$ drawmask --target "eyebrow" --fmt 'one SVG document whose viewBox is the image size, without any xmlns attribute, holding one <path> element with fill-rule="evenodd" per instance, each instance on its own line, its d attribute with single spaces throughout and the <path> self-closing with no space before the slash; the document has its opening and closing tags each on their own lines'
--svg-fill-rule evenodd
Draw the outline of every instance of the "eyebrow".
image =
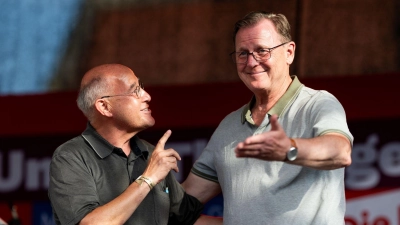
<svg viewBox="0 0 400 225">
<path fill-rule="evenodd" d="M 268 47 L 261 45 L 259 45 L 255 47 L 256 50 L 265 49 L 269 49 L 272 47 Z M 242 47 L 236 52 L 251 52 L 246 48 L 242 48 Z"/>
<path fill-rule="evenodd" d="M 128 90 L 129 92 L 133 90 L 139 83 L 139 79 L 138 82 L 133 82 L 135 83 L 131 84 L 129 89 Z"/>
</svg>

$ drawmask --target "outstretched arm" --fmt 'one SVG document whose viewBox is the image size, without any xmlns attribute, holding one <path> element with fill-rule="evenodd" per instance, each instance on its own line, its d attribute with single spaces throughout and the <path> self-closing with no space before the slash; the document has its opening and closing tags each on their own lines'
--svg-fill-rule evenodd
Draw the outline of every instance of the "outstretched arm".
<svg viewBox="0 0 400 225">
<path fill-rule="evenodd" d="M 294 138 L 298 149 L 298 154 L 297 159 L 289 163 L 318 169 L 324 169 L 326 170 L 335 169 L 347 166 L 351 164 L 351 143 L 344 135 L 337 133 L 328 133 L 318 137 L 308 139 Z M 270 118 L 271 126 L 271 131 L 267 132 L 247 138 L 245 141 L 238 144 L 235 151 L 237 157 L 251 157 L 269 161 L 286 161 L 286 154 L 291 146 L 290 136 L 289 138 L 279 123 L 276 115 L 274 115 Z"/>
</svg>

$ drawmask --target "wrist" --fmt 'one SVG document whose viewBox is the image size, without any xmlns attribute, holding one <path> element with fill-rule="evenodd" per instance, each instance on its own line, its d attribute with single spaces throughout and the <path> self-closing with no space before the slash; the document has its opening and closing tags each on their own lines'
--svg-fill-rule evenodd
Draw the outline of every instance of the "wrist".
<svg viewBox="0 0 400 225">
<path fill-rule="evenodd" d="M 140 176 L 134 181 L 140 185 L 144 184 L 143 183 L 143 182 L 147 184 L 149 186 L 150 190 L 155 186 L 155 185 L 152 180 L 151 178 L 143 176 L 143 175 Z"/>
<path fill-rule="evenodd" d="M 291 146 L 286 154 L 286 158 L 285 161 L 293 161 L 297 158 L 298 152 L 297 144 L 296 143 L 294 139 L 290 138 L 291 144 Z"/>
</svg>

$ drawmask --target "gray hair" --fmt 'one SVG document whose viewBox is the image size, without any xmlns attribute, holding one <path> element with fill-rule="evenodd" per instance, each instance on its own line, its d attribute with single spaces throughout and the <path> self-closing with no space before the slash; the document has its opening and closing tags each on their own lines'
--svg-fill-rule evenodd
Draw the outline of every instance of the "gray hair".
<svg viewBox="0 0 400 225">
<path fill-rule="evenodd" d="M 104 95 L 105 91 L 109 89 L 109 86 L 107 81 L 106 83 L 106 78 L 96 77 L 87 84 L 84 86 L 82 86 L 80 90 L 78 95 L 77 102 L 78 107 L 88 119 L 89 121 L 93 118 L 94 114 L 94 105 L 95 101 L 103 95 Z"/>
<path fill-rule="evenodd" d="M 282 38 L 281 42 L 286 42 L 291 41 L 290 29 L 290 25 L 286 17 L 282 14 L 266 13 L 268 12 L 262 11 L 254 11 L 256 12 L 251 12 L 248 14 L 242 19 L 236 22 L 234 28 L 233 37 L 234 45 L 235 43 L 236 35 L 238 31 L 242 28 L 249 27 L 256 24 L 257 23 L 264 19 L 267 19 L 271 21 L 274 25 L 278 33 L 281 37 Z"/>
</svg>

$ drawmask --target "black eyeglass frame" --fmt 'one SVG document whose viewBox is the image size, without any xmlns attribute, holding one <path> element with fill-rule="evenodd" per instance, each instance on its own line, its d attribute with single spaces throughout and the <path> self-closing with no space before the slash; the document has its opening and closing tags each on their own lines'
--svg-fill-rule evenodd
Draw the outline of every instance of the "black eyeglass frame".
<svg viewBox="0 0 400 225">
<path fill-rule="evenodd" d="M 252 55 L 254 59 L 258 62 L 262 62 L 267 60 L 271 58 L 272 52 L 271 54 L 272 50 L 273 50 L 290 42 L 291 41 L 286 41 L 288 42 L 285 42 L 276 46 L 269 48 L 262 48 L 257 51 L 249 52 L 246 52 L 246 58 L 245 56 L 246 61 L 244 62 L 237 63 L 236 57 L 237 58 L 236 54 L 242 54 L 246 51 L 239 52 L 235 52 L 235 51 L 230 53 L 231 58 L 235 64 L 245 64 L 249 61 L 248 60 L 249 55 Z M 261 50 L 265 50 L 269 56 L 268 58 L 261 58 L 255 55 L 254 56 L 254 52 L 256 52 L 258 55 L 259 50 L 260 52 Z"/>
</svg>

